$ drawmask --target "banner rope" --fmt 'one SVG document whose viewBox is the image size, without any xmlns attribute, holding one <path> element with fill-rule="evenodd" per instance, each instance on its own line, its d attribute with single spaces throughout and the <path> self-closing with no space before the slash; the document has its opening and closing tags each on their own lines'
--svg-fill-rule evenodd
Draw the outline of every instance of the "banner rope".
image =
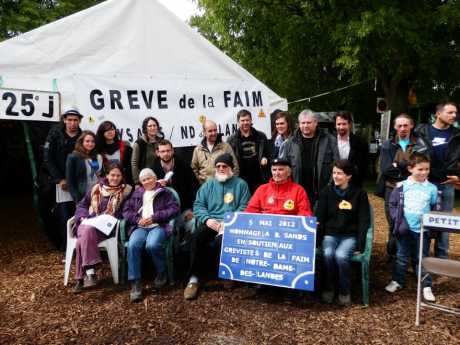
<svg viewBox="0 0 460 345">
<path fill-rule="evenodd" d="M 309 97 L 304 98 L 289 102 L 287 103 L 290 104 L 297 103 L 301 102 L 306 101 L 310 102 L 311 99 L 318 98 L 324 96 L 342 91 L 346 89 L 351 88 L 364 83 L 374 80 L 375 79 L 368 79 L 363 81 L 362 81 L 343 87 L 335 89 L 322 93 Z"/>
</svg>

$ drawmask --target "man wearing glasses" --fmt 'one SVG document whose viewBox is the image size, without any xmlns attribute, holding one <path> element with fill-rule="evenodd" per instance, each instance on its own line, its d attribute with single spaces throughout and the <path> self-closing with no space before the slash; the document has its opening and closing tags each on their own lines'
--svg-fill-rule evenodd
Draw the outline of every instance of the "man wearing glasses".
<svg viewBox="0 0 460 345">
<path fill-rule="evenodd" d="M 223 226 L 223 220 L 225 212 L 233 212 L 244 211 L 250 198 L 250 193 L 247 183 L 233 173 L 234 164 L 232 155 L 225 153 L 216 158 L 214 162 L 215 170 L 215 175 L 199 188 L 193 208 L 193 212 L 197 221 L 197 228 L 191 243 L 191 260 L 189 274 L 190 278 L 184 293 L 184 298 L 187 300 L 196 299 L 199 286 L 199 280 L 209 273 L 211 267 L 216 273 L 221 246 Z"/>
</svg>

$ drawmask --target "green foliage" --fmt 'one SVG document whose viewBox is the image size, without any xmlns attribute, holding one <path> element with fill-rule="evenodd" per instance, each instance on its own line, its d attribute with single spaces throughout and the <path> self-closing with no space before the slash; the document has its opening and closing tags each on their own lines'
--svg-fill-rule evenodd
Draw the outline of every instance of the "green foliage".
<svg viewBox="0 0 460 345">
<path fill-rule="evenodd" d="M 76 12 L 87 8 L 101 2 L 101 0 L 43 0 L 39 1 L 35 0 L 0 0 L 0 41 L 28 31 Z"/>
<path fill-rule="evenodd" d="M 459 2 L 454 0 L 425 1 L 419 0 L 400 1 L 396 0 L 285 0 L 197 0 L 204 13 L 191 19 L 191 24 L 197 27 L 202 34 L 269 86 L 290 100 L 311 96 L 359 81 L 378 78 L 379 85 L 395 112 L 407 108 L 407 91 L 410 86 L 416 86 L 419 101 L 431 101 L 442 96 L 452 95 L 457 86 L 460 75 L 460 56 L 459 52 L 460 16 Z M 312 100 L 311 107 L 323 110 L 347 109 L 367 114 L 374 112 L 376 95 L 373 91 L 373 81 L 360 87 Z M 294 111 L 309 104 L 304 104 L 292 107 Z"/>
</svg>

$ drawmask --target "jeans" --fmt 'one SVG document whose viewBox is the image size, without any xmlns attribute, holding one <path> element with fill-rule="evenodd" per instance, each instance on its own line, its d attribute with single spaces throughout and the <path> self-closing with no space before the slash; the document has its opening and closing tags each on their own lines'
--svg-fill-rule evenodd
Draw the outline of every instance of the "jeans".
<svg viewBox="0 0 460 345">
<path fill-rule="evenodd" d="M 447 184 L 444 185 L 440 184 L 436 184 L 438 190 L 442 193 L 441 198 L 441 211 L 446 212 L 450 212 L 453 210 L 455 195 L 455 190 L 452 184 Z M 435 257 L 443 259 L 448 259 L 449 239 L 449 232 L 436 232 L 435 249 Z"/>
<path fill-rule="evenodd" d="M 342 295 L 350 295 L 350 263 L 351 257 L 357 246 L 357 238 L 355 235 L 343 234 L 336 234 L 334 235 L 325 235 L 322 244 L 322 252 L 326 276 L 326 290 L 333 291 L 337 274 L 338 272 L 339 292 Z"/>
<path fill-rule="evenodd" d="M 128 246 L 128 280 L 137 280 L 141 278 L 141 261 L 142 251 L 144 247 L 151 258 L 155 267 L 157 274 L 164 273 L 166 269 L 166 261 L 164 243 L 167 237 L 165 229 L 158 226 L 154 228 L 136 228 L 130 235 Z"/>
<path fill-rule="evenodd" d="M 56 223 L 57 225 L 58 249 L 65 252 L 67 244 L 67 220 L 74 216 L 76 207 L 75 202 L 71 201 L 69 202 L 57 203 L 54 211 Z"/>
<path fill-rule="evenodd" d="M 397 282 L 402 286 L 404 286 L 408 263 L 410 256 L 415 264 L 416 275 L 418 274 L 419 252 L 420 234 L 412 231 L 405 235 L 397 236 L 397 249 L 396 258 L 394 261 L 392 279 Z M 423 257 L 429 256 L 429 248 L 430 244 L 429 233 L 425 231 L 423 241 Z M 423 281 L 423 287 L 432 286 L 432 279 L 430 275 Z M 424 269 L 422 271 L 422 278 L 425 274 Z"/>
</svg>

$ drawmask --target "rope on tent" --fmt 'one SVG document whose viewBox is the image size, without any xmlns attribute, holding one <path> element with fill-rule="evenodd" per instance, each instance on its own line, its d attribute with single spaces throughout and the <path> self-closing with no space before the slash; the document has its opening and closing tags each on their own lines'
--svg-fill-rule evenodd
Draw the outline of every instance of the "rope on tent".
<svg viewBox="0 0 460 345">
<path fill-rule="evenodd" d="M 356 86 L 370 81 L 374 79 L 369 79 L 367 80 L 361 81 L 350 85 L 332 90 L 316 95 L 310 97 L 304 98 L 297 100 L 289 102 L 287 103 L 290 104 L 297 103 L 301 102 L 306 101 L 310 102 L 311 99 L 317 98 L 331 94 L 339 92 L 346 89 L 351 88 Z"/>
</svg>

